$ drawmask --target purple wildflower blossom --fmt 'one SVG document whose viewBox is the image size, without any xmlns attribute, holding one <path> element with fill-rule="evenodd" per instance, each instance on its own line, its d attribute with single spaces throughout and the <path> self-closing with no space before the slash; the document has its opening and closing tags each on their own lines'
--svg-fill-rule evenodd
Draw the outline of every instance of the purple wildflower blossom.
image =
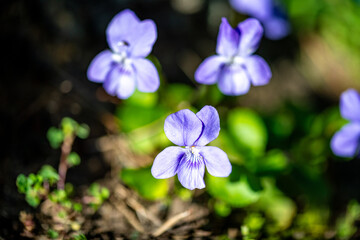
<svg viewBox="0 0 360 240">
<path fill-rule="evenodd" d="M 264 27 L 266 37 L 273 40 L 277 40 L 282 38 L 288 35 L 290 31 L 290 25 L 287 19 L 285 12 L 280 5 L 275 4 L 273 0 L 230 0 L 230 3 L 235 10 L 240 13 L 245 14 L 258 19 L 262 23 Z"/>
<path fill-rule="evenodd" d="M 200 83 L 205 84 L 215 84 L 217 81 L 220 91 L 227 95 L 239 95 L 246 94 L 249 90 L 251 82 L 255 86 L 264 85 L 268 83 L 272 75 L 270 68 L 263 58 L 257 55 L 252 55 L 257 49 L 263 33 L 263 28 L 257 19 L 248 19 L 242 22 L 234 29 L 231 27 L 226 18 L 223 18 L 219 30 L 216 51 L 218 55 L 211 56 L 204 60 L 195 72 L 195 80 Z"/>
<path fill-rule="evenodd" d="M 350 122 L 343 127 L 337 132 L 336 132 L 331 141 L 331 148 L 335 155 L 343 157 L 353 157 L 357 154 L 359 150 L 360 140 L 360 95 L 355 89 L 350 89 L 344 92 L 343 92 L 340 98 L 340 112 L 343 118 L 350 120 Z"/>
<path fill-rule="evenodd" d="M 226 153 L 219 148 L 205 145 L 217 138 L 220 130 L 220 122 L 218 114 L 215 108 L 211 106 L 205 106 L 196 114 L 186 108 L 168 116 L 165 121 L 164 130 L 166 135 L 170 141 L 179 146 L 183 146 L 186 148 L 172 146 L 165 148 L 162 152 L 158 154 L 154 161 L 151 171 L 153 176 L 158 179 L 162 179 L 171 177 L 177 174 L 180 182 L 184 187 L 192 190 L 196 188 L 201 189 L 206 186 L 203 179 L 205 171 L 205 166 L 210 174 L 217 177 L 227 177 L 231 172 L 232 168 Z"/>
<path fill-rule="evenodd" d="M 117 96 L 122 99 L 126 99 L 132 95 L 136 88 L 142 92 L 153 92 L 157 90 L 160 83 L 157 71 L 153 63 L 145 58 L 151 51 L 157 37 L 157 31 L 155 23 L 151 20 L 140 21 L 133 11 L 126 9 L 116 15 L 109 24 L 106 31 L 107 40 L 111 50 L 105 50 L 99 53 L 92 61 L 87 72 L 88 79 L 93 82 L 102 83 L 104 88 L 110 95 Z"/>
</svg>

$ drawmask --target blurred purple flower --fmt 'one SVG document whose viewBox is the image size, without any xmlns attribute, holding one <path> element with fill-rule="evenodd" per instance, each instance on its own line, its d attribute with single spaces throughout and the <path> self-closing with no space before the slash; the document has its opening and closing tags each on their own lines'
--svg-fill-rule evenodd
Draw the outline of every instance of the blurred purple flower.
<svg viewBox="0 0 360 240">
<path fill-rule="evenodd" d="M 268 83 L 272 75 L 270 68 L 263 58 L 257 55 L 252 55 L 257 49 L 263 33 L 263 28 L 257 19 L 248 19 L 242 22 L 234 29 L 231 27 L 226 18 L 223 18 L 219 30 L 216 51 L 217 55 L 211 56 L 204 60 L 195 72 L 195 80 L 200 83 L 205 84 L 214 84 L 217 82 L 221 92 L 227 95 L 239 95 L 246 94 L 249 90 L 251 82 L 255 86 L 264 85 Z"/>
<path fill-rule="evenodd" d="M 331 141 L 331 148 L 335 155 L 343 157 L 353 157 L 359 153 L 360 141 L 360 95 L 355 89 L 350 89 L 344 92 L 343 92 L 340 98 L 340 110 L 342 117 L 351 121 L 337 132 L 336 132 Z"/>
<path fill-rule="evenodd" d="M 171 177 L 177 174 L 180 182 L 184 187 L 192 190 L 196 188 L 201 189 L 205 187 L 204 179 L 205 165 L 208 172 L 212 175 L 218 177 L 227 177 L 231 172 L 232 168 L 226 153 L 219 148 L 205 145 L 217 138 L 220 130 L 220 120 L 216 109 L 211 106 L 205 106 L 196 114 L 186 108 L 168 116 L 165 121 L 164 130 L 166 135 L 170 141 L 179 146 L 185 146 L 185 148 L 172 146 L 165 148 L 162 152 L 158 154 L 154 161 L 151 171 L 153 176 L 158 179 L 162 179 Z"/>
<path fill-rule="evenodd" d="M 116 15 L 109 24 L 106 31 L 107 40 L 111 50 L 105 50 L 99 53 L 92 61 L 88 69 L 87 74 L 89 80 L 94 82 L 103 83 L 103 87 L 110 95 L 117 96 L 122 99 L 126 99 L 132 95 L 136 88 L 142 92 L 153 92 L 157 90 L 160 83 L 157 71 L 153 63 L 145 58 L 151 51 L 157 37 L 157 32 L 155 23 L 151 20 L 140 21 L 133 11 L 126 9 Z"/>
<path fill-rule="evenodd" d="M 230 0 L 230 4 L 236 11 L 250 16 L 256 18 L 263 24 L 265 32 L 266 37 L 273 40 L 277 40 L 282 38 L 288 35 L 290 31 L 290 25 L 287 19 L 285 12 L 281 6 L 277 4 L 275 4 L 273 0 Z"/>
</svg>

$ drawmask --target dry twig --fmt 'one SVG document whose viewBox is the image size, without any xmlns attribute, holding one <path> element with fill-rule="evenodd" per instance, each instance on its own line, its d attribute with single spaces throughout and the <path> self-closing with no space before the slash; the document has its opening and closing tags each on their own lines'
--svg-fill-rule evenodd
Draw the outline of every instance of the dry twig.
<svg viewBox="0 0 360 240">
<path fill-rule="evenodd" d="M 167 220 L 167 221 L 152 233 L 153 236 L 156 237 L 160 236 L 162 234 L 166 231 L 171 228 L 178 223 L 178 222 L 191 215 L 192 211 L 191 210 L 187 210 L 187 211 L 180 213 Z"/>
</svg>

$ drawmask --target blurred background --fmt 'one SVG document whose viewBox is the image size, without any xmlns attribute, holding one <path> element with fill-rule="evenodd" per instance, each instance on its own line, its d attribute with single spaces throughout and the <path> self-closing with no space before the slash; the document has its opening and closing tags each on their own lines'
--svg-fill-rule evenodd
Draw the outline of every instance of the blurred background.
<svg viewBox="0 0 360 240">
<path fill-rule="evenodd" d="M 121 212 L 111 211 L 111 198 L 84 227 L 84 232 L 88 237 L 145 239 L 164 221 L 188 209 L 198 209 L 197 214 L 191 214 L 160 236 L 167 239 L 185 236 L 192 238 L 213 237 L 220 239 L 347 239 L 359 237 L 360 211 L 360 190 L 359 159 L 345 159 L 334 156 L 329 147 L 331 136 L 347 122 L 341 118 L 338 108 L 339 94 L 349 88 L 360 89 L 360 2 L 355 0 L 293 0 L 273 1 L 290 27 L 288 34 L 281 39 L 273 40 L 264 37 L 256 53 L 268 62 L 274 75 L 268 85 L 251 88 L 248 94 L 237 97 L 223 96 L 215 86 L 204 86 L 196 83 L 193 76 L 196 69 L 205 58 L 215 53 L 217 35 L 221 17 L 226 17 L 234 27 L 252 14 L 237 11 L 226 0 L 115 0 L 111 1 L 25 0 L 13 0 L 0 2 L 1 55 L 0 110 L 1 159 L 0 164 L 0 236 L 6 239 L 19 239 L 24 227 L 19 219 L 20 210 L 35 214 L 40 211 L 29 206 L 15 186 L 16 177 L 21 173 L 27 174 L 38 171 L 42 165 L 47 164 L 57 167 L 61 151 L 51 148 L 46 137 L 49 127 L 59 125 L 63 117 L 70 117 L 91 127 L 89 139 L 76 141 L 73 147 L 82 158 L 82 164 L 68 171 L 68 180 L 78 189 L 77 194 L 81 196 L 81 189 L 94 181 L 99 181 L 108 186 L 112 194 L 120 188 L 135 199 L 156 217 L 156 221 L 139 216 L 138 210 L 123 199 L 124 208 L 137 214 L 137 221 L 146 229 L 142 232 Z M 205 177 L 206 189 L 193 191 L 182 188 L 177 179 L 154 180 L 149 171 L 155 156 L 171 143 L 163 133 L 164 119 L 171 113 L 186 108 L 196 111 L 205 105 L 213 105 L 219 112 L 221 123 L 220 137 L 210 144 L 220 147 L 227 153 L 233 165 L 233 173 L 227 178 Z M 156 93 L 146 94 L 137 92 L 127 100 L 120 100 L 107 94 L 100 84 L 91 83 L 86 76 L 87 66 L 100 51 L 108 48 L 104 31 L 114 15 L 126 8 L 133 10 L 140 19 L 153 19 L 157 25 L 158 37 L 149 59 L 157 66 L 161 80 L 161 87 Z"/>
</svg>

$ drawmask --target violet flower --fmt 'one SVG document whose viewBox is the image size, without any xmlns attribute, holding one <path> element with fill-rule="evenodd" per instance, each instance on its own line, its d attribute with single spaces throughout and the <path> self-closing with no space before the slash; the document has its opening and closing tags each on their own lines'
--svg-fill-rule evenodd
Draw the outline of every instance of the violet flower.
<svg viewBox="0 0 360 240">
<path fill-rule="evenodd" d="M 340 112 L 343 118 L 350 120 L 350 122 L 344 126 L 337 132 L 336 132 L 331 141 L 331 148 L 335 155 L 343 157 L 353 157 L 359 153 L 360 139 L 360 95 L 357 91 L 353 89 L 349 89 L 341 94 L 340 101 Z"/>
<path fill-rule="evenodd" d="M 88 69 L 87 74 L 89 80 L 94 82 L 103 83 L 103 87 L 110 95 L 117 96 L 122 99 L 126 99 L 132 95 L 136 88 L 142 92 L 153 92 L 157 90 L 160 83 L 157 71 L 153 63 L 145 58 L 151 51 L 157 37 L 157 32 L 155 23 L 151 20 L 140 21 L 133 11 L 126 9 L 116 15 L 109 24 L 106 31 L 107 40 L 111 50 L 105 50 L 99 53 L 92 61 Z"/>
<path fill-rule="evenodd" d="M 230 4 L 236 11 L 250 16 L 256 18 L 263 24 L 265 32 L 266 37 L 273 40 L 277 40 L 283 38 L 289 34 L 290 30 L 290 25 L 287 19 L 285 12 L 281 6 L 277 4 L 275 4 L 273 0 L 230 0 Z"/>
<path fill-rule="evenodd" d="M 204 60 L 195 72 L 195 80 L 200 83 L 205 84 L 215 84 L 217 81 L 220 91 L 225 94 L 231 96 L 246 94 L 249 90 L 251 82 L 255 86 L 264 85 L 268 83 L 272 75 L 270 68 L 263 58 L 257 55 L 252 55 L 257 49 L 263 33 L 263 28 L 257 19 L 248 19 L 242 22 L 234 29 L 231 27 L 226 18 L 223 18 L 219 30 L 216 51 L 217 55 L 211 56 Z"/>
<path fill-rule="evenodd" d="M 192 190 L 196 188 L 201 189 L 205 187 L 204 179 L 205 165 L 208 172 L 212 175 L 218 177 L 227 177 L 231 172 L 232 168 L 226 153 L 219 148 L 205 145 L 217 138 L 220 130 L 220 122 L 218 114 L 215 108 L 211 106 L 205 106 L 196 114 L 187 109 L 181 110 L 168 116 L 165 121 L 164 128 L 165 133 L 170 141 L 179 146 L 183 146 L 186 148 L 172 146 L 165 148 L 162 152 L 158 154 L 154 161 L 151 171 L 153 176 L 158 179 L 162 179 L 171 177 L 177 174 L 180 182 L 184 187 Z"/>
</svg>

